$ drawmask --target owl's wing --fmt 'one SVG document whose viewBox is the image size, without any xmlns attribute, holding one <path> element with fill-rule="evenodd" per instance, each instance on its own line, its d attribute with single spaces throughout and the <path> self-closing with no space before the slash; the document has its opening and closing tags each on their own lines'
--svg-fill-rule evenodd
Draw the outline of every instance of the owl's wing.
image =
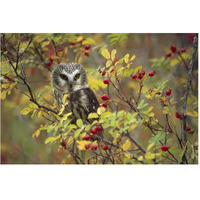
<svg viewBox="0 0 200 200">
<path fill-rule="evenodd" d="M 97 110 L 99 107 L 100 106 L 96 97 L 94 93 L 90 88 L 86 88 L 85 91 L 85 95 L 87 96 L 88 102 L 85 109 L 87 110 L 89 116 L 90 113 L 97 112 Z"/>
<path fill-rule="evenodd" d="M 99 104 L 95 95 L 91 89 L 89 88 L 84 88 L 70 94 L 69 98 L 68 96 L 69 101 L 69 105 L 68 106 L 70 107 L 74 117 L 76 118 L 74 119 L 81 119 L 85 122 L 88 123 L 92 123 L 93 120 L 92 119 L 88 119 L 88 115 L 91 113 L 96 112 L 99 106 Z"/>
<path fill-rule="evenodd" d="M 83 88 L 69 95 L 69 105 L 73 114 L 74 119 L 73 123 L 75 123 L 77 119 L 82 119 L 84 123 L 90 123 L 90 124 L 96 119 L 88 119 L 88 115 L 91 113 L 96 113 L 100 105 L 99 104 L 95 95 L 91 89 L 89 88 Z M 102 127 L 102 131 L 99 132 L 99 134 L 102 138 L 103 136 L 103 129 Z"/>
</svg>

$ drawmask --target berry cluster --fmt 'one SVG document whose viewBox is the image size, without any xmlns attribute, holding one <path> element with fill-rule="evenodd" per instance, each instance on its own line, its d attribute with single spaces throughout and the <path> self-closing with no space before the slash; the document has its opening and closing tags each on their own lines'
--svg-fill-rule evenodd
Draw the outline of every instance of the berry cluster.
<svg viewBox="0 0 200 200">
<path fill-rule="evenodd" d="M 85 56 L 89 56 L 89 51 L 91 47 L 92 46 L 88 44 L 84 46 L 84 54 Z M 73 42 L 70 43 L 71 46 L 75 46 L 79 44 L 78 43 L 73 41 Z M 82 40 L 81 40 L 79 45 L 84 45 L 82 44 L 85 39 L 84 37 Z"/>
<path fill-rule="evenodd" d="M 166 55 L 166 58 L 168 58 L 172 56 L 172 53 L 178 53 L 176 52 L 180 53 L 178 54 L 186 52 L 186 48 L 184 47 L 183 49 L 182 47 L 180 51 L 177 51 L 177 47 L 174 45 L 172 45 L 170 49 L 171 51 L 172 52 L 168 52 Z"/>
<path fill-rule="evenodd" d="M 137 79 L 137 78 L 141 80 L 145 75 L 146 71 L 145 73 L 145 70 L 142 69 L 138 71 L 138 74 L 133 74 L 131 75 L 132 79 Z M 150 76 L 148 77 L 153 77 L 154 76 L 156 72 L 154 71 L 150 71 L 148 75 Z"/>
</svg>

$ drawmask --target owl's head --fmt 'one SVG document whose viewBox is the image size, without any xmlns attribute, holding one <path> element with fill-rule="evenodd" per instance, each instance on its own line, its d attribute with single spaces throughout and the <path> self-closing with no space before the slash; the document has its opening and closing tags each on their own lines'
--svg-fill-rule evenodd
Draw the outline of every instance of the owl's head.
<svg viewBox="0 0 200 200">
<path fill-rule="evenodd" d="M 64 93 L 68 93 L 76 91 L 80 89 L 88 87 L 86 73 L 84 68 L 81 64 L 77 63 L 61 63 L 63 64 L 59 64 L 53 69 L 51 77 L 54 88 Z"/>
</svg>

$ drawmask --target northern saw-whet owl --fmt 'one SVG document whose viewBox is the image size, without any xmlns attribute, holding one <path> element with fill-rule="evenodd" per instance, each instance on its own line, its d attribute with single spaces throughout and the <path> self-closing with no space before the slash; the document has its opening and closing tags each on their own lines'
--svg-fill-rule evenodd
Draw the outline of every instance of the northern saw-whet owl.
<svg viewBox="0 0 200 200">
<path fill-rule="evenodd" d="M 65 109 L 65 112 L 72 112 L 72 113 L 71 117 L 70 115 L 71 123 L 76 123 L 77 118 L 78 119 L 82 119 L 84 124 L 92 123 L 93 120 L 87 118 L 90 113 L 96 112 L 99 106 L 99 104 L 95 95 L 88 85 L 87 76 L 84 68 L 81 64 L 77 63 L 63 63 L 57 65 L 52 72 L 52 76 L 51 76 L 54 89 L 54 96 L 60 108 L 62 106 L 63 102 L 63 95 L 68 94 L 70 95 L 67 98 L 68 104 Z"/>
</svg>

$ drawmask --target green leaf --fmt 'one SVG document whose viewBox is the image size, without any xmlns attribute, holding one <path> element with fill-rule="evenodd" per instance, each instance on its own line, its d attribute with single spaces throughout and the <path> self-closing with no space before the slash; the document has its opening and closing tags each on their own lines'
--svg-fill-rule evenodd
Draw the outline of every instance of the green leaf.
<svg viewBox="0 0 200 200">
<path fill-rule="evenodd" d="M 83 123 L 82 119 L 78 119 L 76 122 L 77 125 L 80 129 L 83 125 Z"/>
<path fill-rule="evenodd" d="M 101 114 L 101 118 L 106 118 L 111 116 L 112 114 L 112 113 L 108 111 L 106 112 L 105 112 Z"/>
<path fill-rule="evenodd" d="M 141 109 L 147 106 L 148 104 L 149 103 L 144 103 L 144 99 L 142 99 L 139 103 L 138 107 L 137 108 L 137 109 Z"/>
<path fill-rule="evenodd" d="M 75 131 L 74 136 L 75 139 L 80 135 L 81 129 L 79 129 Z"/>
<path fill-rule="evenodd" d="M 153 153 L 147 152 L 145 155 L 145 159 L 151 160 L 155 158 L 155 154 Z"/>
</svg>

